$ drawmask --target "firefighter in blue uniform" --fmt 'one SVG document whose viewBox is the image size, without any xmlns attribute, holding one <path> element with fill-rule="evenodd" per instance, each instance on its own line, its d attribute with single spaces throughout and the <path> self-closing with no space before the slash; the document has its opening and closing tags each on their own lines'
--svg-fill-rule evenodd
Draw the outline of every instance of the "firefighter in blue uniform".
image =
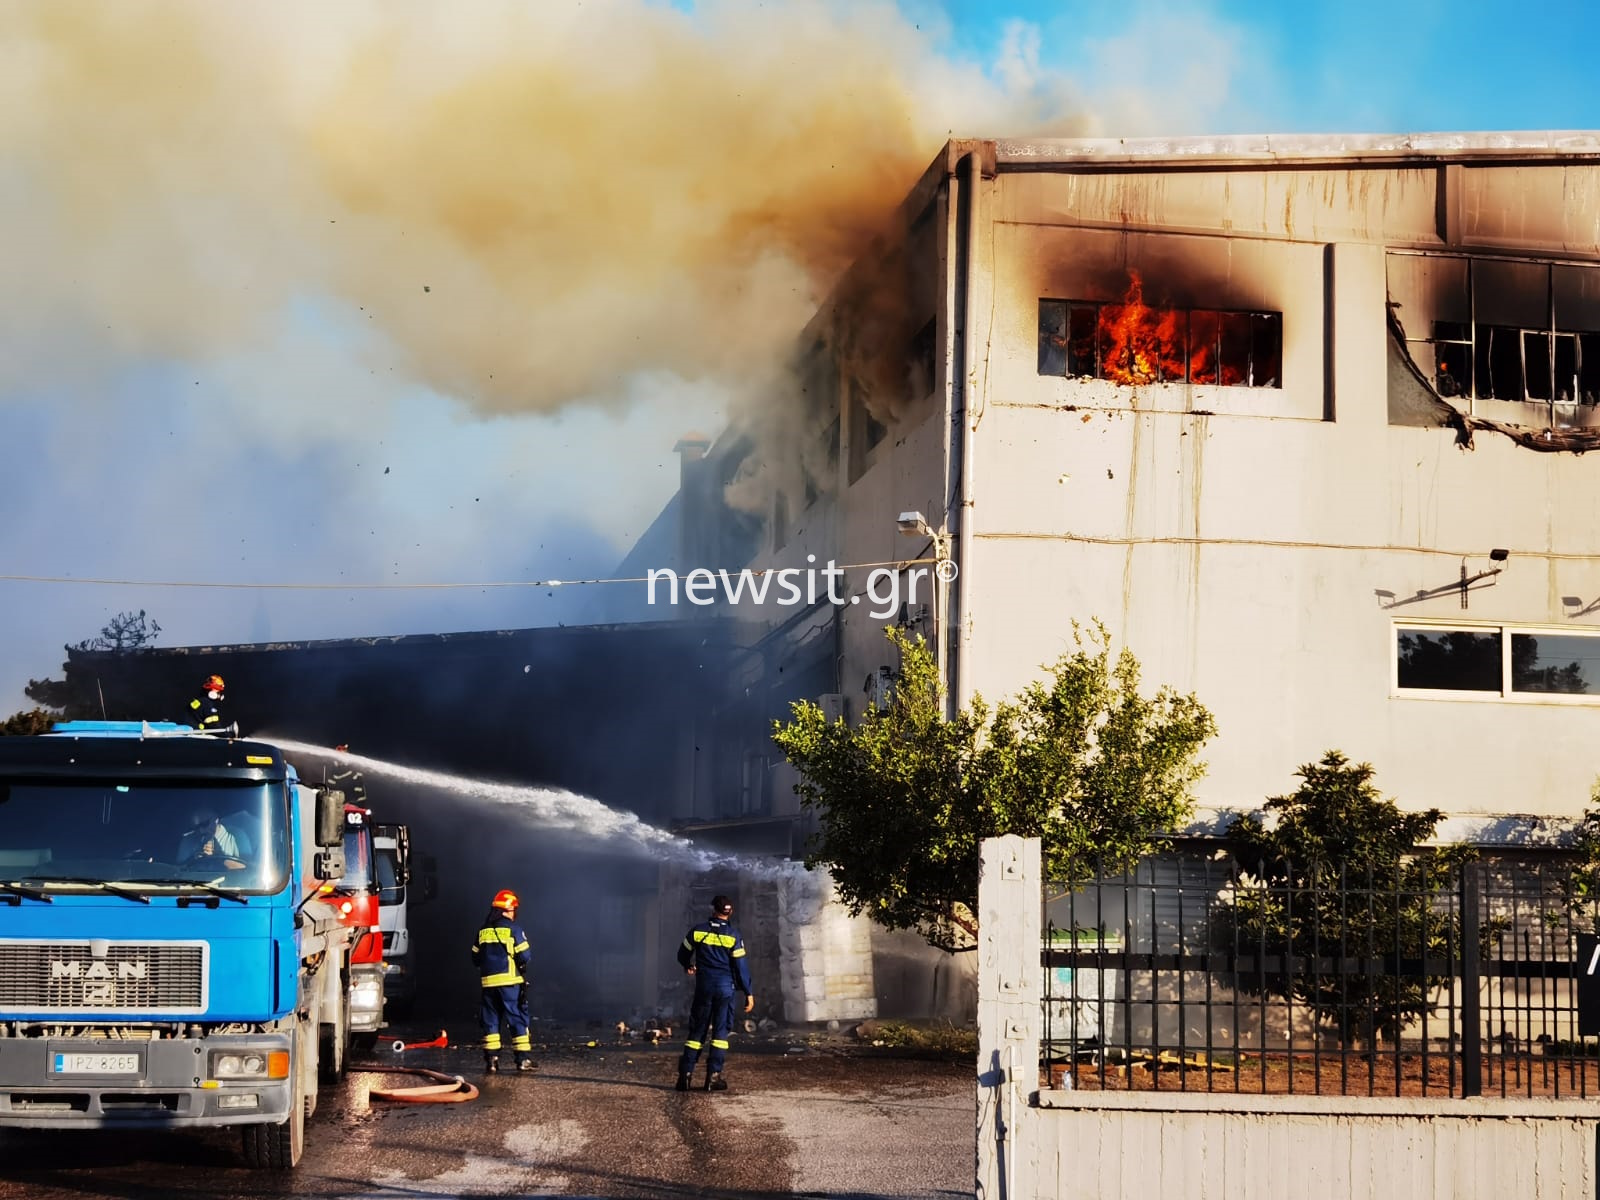
<svg viewBox="0 0 1600 1200">
<path fill-rule="evenodd" d="M 485 1072 L 498 1073 L 503 1029 L 510 1033 L 517 1072 L 535 1071 L 537 1067 L 531 1056 L 530 1023 L 526 1000 L 526 974 L 530 958 L 528 939 L 515 918 L 519 902 L 515 893 L 503 889 L 495 895 L 489 911 L 471 949 L 472 958 L 479 971 L 481 990 L 480 1022 L 484 1035 Z"/>
<path fill-rule="evenodd" d="M 752 1011 L 754 1003 L 745 948 L 738 930 L 730 922 L 733 906 L 728 897 L 720 895 L 713 898 L 711 919 L 689 930 L 676 955 L 681 966 L 695 978 L 696 986 L 676 1086 L 678 1091 L 687 1091 L 709 1030 L 710 1042 L 706 1091 L 725 1091 L 727 1087 L 723 1071 L 733 1019 L 735 989 L 746 994 L 744 1012 Z"/>
</svg>

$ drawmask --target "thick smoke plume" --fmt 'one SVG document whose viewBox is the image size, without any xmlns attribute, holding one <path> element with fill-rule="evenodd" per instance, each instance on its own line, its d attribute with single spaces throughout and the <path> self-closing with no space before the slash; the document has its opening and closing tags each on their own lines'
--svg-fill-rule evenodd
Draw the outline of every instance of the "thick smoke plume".
<svg viewBox="0 0 1600 1200">
<path fill-rule="evenodd" d="M 644 370 L 752 384 L 771 370 L 840 268 L 863 249 L 948 134 L 1078 132 L 1058 83 L 1042 83 L 1025 38 L 1013 38 L 992 72 L 945 58 L 932 39 L 885 4 L 697 4 L 691 13 L 639 0 L 579 4 L 484 0 L 466 6 L 411 2 L 226 4 L 187 0 L 111 5 L 92 0 L 17 0 L 0 10 L 0 233 L 13 282 L 0 306 L 10 372 L 59 371 L 65 345 L 82 367 L 84 334 L 111 353 L 202 361 L 262 343 L 285 309 L 312 299 L 360 316 L 373 371 L 395 372 L 488 412 L 552 410 L 578 400 L 620 396 L 626 376 Z"/>
</svg>

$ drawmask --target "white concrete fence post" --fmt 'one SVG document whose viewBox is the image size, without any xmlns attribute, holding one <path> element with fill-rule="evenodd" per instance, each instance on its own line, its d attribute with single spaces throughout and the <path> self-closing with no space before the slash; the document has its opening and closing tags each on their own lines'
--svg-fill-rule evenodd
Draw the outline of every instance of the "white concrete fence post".
<svg viewBox="0 0 1600 1200">
<path fill-rule="evenodd" d="M 1040 839 L 1007 836 L 982 840 L 980 852 L 977 1021 L 978 1025 L 976 1197 L 980 1200 L 1012 1200 L 1037 1194 L 1036 1165 L 1016 1151 L 1034 1144 L 1034 1139 L 1018 1133 L 1035 1123 L 1031 1100 L 1039 1090 L 1038 1071 L 1042 1018 L 1042 880 Z"/>
</svg>

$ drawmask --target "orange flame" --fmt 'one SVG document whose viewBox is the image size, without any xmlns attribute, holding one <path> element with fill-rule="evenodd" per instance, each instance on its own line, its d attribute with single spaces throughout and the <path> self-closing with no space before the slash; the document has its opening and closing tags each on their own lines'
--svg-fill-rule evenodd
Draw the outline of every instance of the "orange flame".
<svg viewBox="0 0 1600 1200">
<path fill-rule="evenodd" d="M 1241 383 L 1245 374 L 1240 355 L 1223 355 L 1219 364 L 1219 339 L 1235 331 L 1223 330 L 1224 315 L 1216 311 L 1152 308 L 1143 302 L 1141 274 L 1133 270 L 1123 303 L 1101 306 L 1095 331 L 1100 349 L 1100 377 L 1135 386 L 1161 382 L 1180 382 L 1229 386 Z M 1248 346 L 1248 325 L 1244 337 Z"/>
</svg>

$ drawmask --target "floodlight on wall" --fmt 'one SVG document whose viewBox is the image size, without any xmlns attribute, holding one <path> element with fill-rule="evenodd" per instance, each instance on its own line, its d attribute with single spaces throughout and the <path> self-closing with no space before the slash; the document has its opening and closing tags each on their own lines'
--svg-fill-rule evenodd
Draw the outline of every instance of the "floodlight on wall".
<svg viewBox="0 0 1600 1200">
<path fill-rule="evenodd" d="M 919 511 L 907 511 L 900 514 L 897 521 L 897 527 L 900 533 L 907 536 L 926 535 L 932 535 L 932 530 L 923 514 Z"/>
<path fill-rule="evenodd" d="M 1509 558 L 1509 552 L 1507 549 L 1499 548 L 1491 549 L 1490 556 L 1491 561 L 1504 563 Z"/>
</svg>

